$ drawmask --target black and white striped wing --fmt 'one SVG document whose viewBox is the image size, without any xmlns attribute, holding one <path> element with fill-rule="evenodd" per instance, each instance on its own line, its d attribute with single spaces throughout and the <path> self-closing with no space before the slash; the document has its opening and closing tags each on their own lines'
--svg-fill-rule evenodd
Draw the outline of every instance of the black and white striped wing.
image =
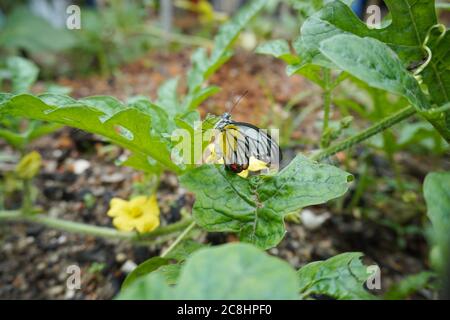
<svg viewBox="0 0 450 320">
<path fill-rule="evenodd" d="M 250 157 L 253 157 L 268 164 L 270 166 L 278 166 L 281 159 L 281 152 L 277 142 L 264 130 L 249 124 L 240 122 L 233 122 L 223 128 L 220 139 L 223 156 L 225 164 L 236 164 L 245 166 L 249 164 Z"/>
</svg>

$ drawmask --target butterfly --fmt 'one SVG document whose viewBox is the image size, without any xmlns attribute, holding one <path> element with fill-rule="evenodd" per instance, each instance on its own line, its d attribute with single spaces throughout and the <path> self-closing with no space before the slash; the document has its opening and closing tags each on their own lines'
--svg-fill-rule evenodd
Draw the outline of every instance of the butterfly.
<svg viewBox="0 0 450 320">
<path fill-rule="evenodd" d="M 277 166 L 281 160 L 282 156 L 281 150 L 278 144 L 266 130 L 261 129 L 251 124 L 243 122 L 238 122 L 231 119 L 231 112 L 238 103 L 247 93 L 246 91 L 232 107 L 230 111 L 223 114 L 214 126 L 214 130 L 219 132 L 215 135 L 214 152 L 217 158 L 222 159 L 226 169 L 245 177 L 249 171 L 261 171 L 263 168 L 268 169 Z M 245 171 L 245 175 L 241 175 Z"/>
<path fill-rule="evenodd" d="M 240 173 L 248 168 L 256 158 L 256 166 L 260 167 L 263 162 L 267 168 L 278 165 L 282 157 L 282 153 L 280 148 L 276 141 L 266 131 L 248 123 L 235 121 L 231 119 L 231 114 L 227 112 L 222 115 L 219 121 L 215 124 L 214 129 L 218 130 L 219 134 L 216 140 L 216 146 L 218 142 L 218 149 L 221 153 L 226 169 L 236 173 Z"/>
</svg>

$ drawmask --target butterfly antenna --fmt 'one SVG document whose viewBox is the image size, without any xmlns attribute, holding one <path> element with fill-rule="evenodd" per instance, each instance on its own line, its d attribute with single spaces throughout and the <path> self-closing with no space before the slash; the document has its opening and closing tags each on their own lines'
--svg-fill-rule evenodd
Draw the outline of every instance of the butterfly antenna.
<svg viewBox="0 0 450 320">
<path fill-rule="evenodd" d="M 248 90 L 246 90 L 236 101 L 232 107 L 229 111 L 230 112 L 227 112 L 231 114 L 234 109 L 240 102 L 248 93 Z"/>
</svg>

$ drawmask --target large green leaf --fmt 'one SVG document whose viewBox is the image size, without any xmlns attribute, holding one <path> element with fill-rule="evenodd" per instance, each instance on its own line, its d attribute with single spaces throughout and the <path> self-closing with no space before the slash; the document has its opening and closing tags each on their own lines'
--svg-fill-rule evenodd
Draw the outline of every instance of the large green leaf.
<svg viewBox="0 0 450 320">
<path fill-rule="evenodd" d="M 205 165 L 190 171 L 181 177 L 181 183 L 196 194 L 196 201 L 193 208 L 193 217 L 199 225 L 209 231 L 222 231 L 239 232 L 241 240 L 253 243 L 259 247 L 266 249 L 277 245 L 285 235 L 284 216 L 306 206 L 320 204 L 343 195 L 347 190 L 351 175 L 331 165 L 319 164 L 299 155 L 284 169 L 276 175 L 266 176 L 254 176 L 247 180 L 228 172 L 221 166 Z"/>
<path fill-rule="evenodd" d="M 182 262 L 183 262 L 194 252 L 206 247 L 205 245 L 191 240 L 186 240 L 181 243 L 164 258 L 157 256 L 149 259 L 142 263 L 130 273 L 128 275 L 122 284 L 122 290 L 129 286 L 139 278 L 155 271 L 161 273 L 166 279 L 169 285 L 175 283 L 178 277 Z M 171 264 L 171 260 L 176 260 L 178 263 Z"/>
<path fill-rule="evenodd" d="M 101 135 L 111 140 L 115 143 L 132 151 L 140 157 L 146 159 L 151 158 L 157 161 L 159 165 L 163 166 L 176 172 L 180 170 L 171 160 L 169 147 L 162 138 L 162 132 L 152 133 L 152 116 L 130 105 L 125 105 L 110 97 L 91 97 L 76 101 L 66 96 L 49 94 L 42 95 L 38 97 L 22 94 L 13 97 L 0 103 L 0 115 L 10 115 L 52 122 L 70 126 Z M 155 166 L 148 162 L 148 168 Z"/>
<path fill-rule="evenodd" d="M 320 47 L 320 52 L 341 69 L 353 75 L 371 86 L 404 96 L 421 111 L 429 108 L 429 104 L 417 81 L 405 68 L 394 52 L 385 44 L 373 38 L 361 38 L 357 36 L 348 34 L 341 34 L 327 39 L 321 42 Z"/>
<path fill-rule="evenodd" d="M 424 183 L 424 195 L 427 206 L 427 212 L 428 216 L 431 221 L 433 231 L 432 236 L 435 246 L 432 252 L 432 261 L 435 267 L 439 269 L 443 268 L 446 258 L 450 259 L 449 253 L 450 247 L 449 243 L 450 225 L 450 172 L 438 172 L 427 174 Z"/>
<path fill-rule="evenodd" d="M 386 4 L 389 8 L 392 20 L 388 26 L 382 29 L 371 29 L 359 19 L 343 1 L 336 0 L 328 4 L 321 10 L 306 20 L 301 29 L 301 35 L 294 43 L 294 47 L 301 59 L 300 63 L 290 65 L 290 73 L 302 73 L 303 69 L 308 70 L 313 65 L 331 68 L 342 67 L 323 53 L 323 42 L 339 35 L 355 35 L 359 37 L 368 37 L 376 39 L 390 47 L 397 55 L 404 67 L 416 64 L 427 57 L 427 53 L 424 49 L 425 40 L 430 31 L 437 23 L 437 19 L 433 0 L 385 0 Z M 448 68 L 448 50 L 450 39 L 448 35 L 440 42 L 436 42 L 436 34 L 431 33 L 429 45 L 433 51 L 433 55 L 429 65 L 425 70 L 423 75 L 431 96 L 431 101 L 440 106 L 449 101 L 450 83 Z M 448 142 L 450 139 L 450 111 L 433 117 L 426 115 L 425 116 Z M 367 50 L 363 52 L 353 52 L 353 58 L 358 57 L 358 62 L 365 62 Z M 423 98 L 411 99 L 411 94 L 408 94 L 410 101 L 416 106 L 423 109 Z M 409 79 L 404 88 L 408 90 L 412 83 Z M 376 70 L 379 65 L 371 65 L 371 69 Z M 368 81 L 362 77 L 362 81 Z M 413 95 L 417 98 L 415 91 Z"/>
<path fill-rule="evenodd" d="M 171 259 L 162 258 L 158 256 L 157 257 L 153 257 L 149 259 L 142 263 L 131 272 L 127 276 L 122 284 L 122 290 L 129 286 L 139 278 L 159 269 L 161 267 L 169 264 Z"/>
<path fill-rule="evenodd" d="M 166 283 L 166 279 L 162 273 L 157 271 L 150 273 L 134 282 L 129 286 L 123 289 L 123 291 L 115 298 L 121 300 L 166 300 L 173 299 L 173 289 Z"/>
<path fill-rule="evenodd" d="M 371 37 L 379 40 L 387 44 L 397 53 L 404 65 L 408 65 L 414 62 L 420 61 L 424 58 L 425 54 L 422 48 L 426 35 L 431 26 L 435 25 L 437 21 L 434 5 L 434 0 L 384 0 L 390 11 L 392 20 L 389 26 L 383 29 L 371 29 L 355 15 L 349 6 L 341 1 L 337 0 L 327 5 L 321 10 L 306 20 L 301 29 L 301 37 L 295 44 L 296 51 L 303 59 L 305 63 L 313 63 L 328 67 L 333 66 L 330 61 L 321 55 L 319 48 L 320 42 L 339 34 L 354 34 L 361 37 Z"/>
<path fill-rule="evenodd" d="M 339 299 L 373 299 L 374 297 L 364 289 L 363 284 L 371 276 L 367 272 L 367 267 L 363 265 L 360 259 L 363 254 L 356 252 L 354 253 L 344 253 L 333 257 L 327 260 L 309 263 L 300 269 L 297 274 L 300 280 L 300 293 L 305 298 L 314 295 L 323 295 Z"/>
<path fill-rule="evenodd" d="M 170 252 L 167 256 L 167 258 L 176 260 L 180 262 L 185 261 L 190 255 L 199 250 L 207 247 L 207 245 L 191 240 L 190 241 L 189 239 L 182 242 Z"/>
<path fill-rule="evenodd" d="M 139 279 L 120 293 L 118 299 L 192 299 L 197 300 L 220 299 L 298 299 L 298 280 L 294 270 L 290 265 L 283 261 L 267 254 L 250 245 L 242 244 L 230 244 L 199 250 L 190 257 L 182 268 L 178 282 L 172 289 L 165 283 L 165 279 L 160 272 L 152 273 Z"/>
</svg>

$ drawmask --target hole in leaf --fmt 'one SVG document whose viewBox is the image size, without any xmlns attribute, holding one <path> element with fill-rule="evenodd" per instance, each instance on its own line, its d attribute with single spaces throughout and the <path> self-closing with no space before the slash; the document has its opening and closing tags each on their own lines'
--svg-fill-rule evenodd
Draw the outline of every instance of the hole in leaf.
<svg viewBox="0 0 450 320">
<path fill-rule="evenodd" d="M 354 181 L 354 176 L 352 175 L 348 175 L 347 178 L 347 182 L 350 182 Z"/>
<path fill-rule="evenodd" d="M 119 125 L 116 125 L 114 128 L 116 132 L 117 133 L 126 139 L 132 141 L 134 138 L 134 136 L 132 132 L 124 127 Z"/>
<path fill-rule="evenodd" d="M 360 19 L 363 22 L 371 29 L 381 29 L 385 28 L 391 24 L 391 16 L 389 10 L 384 1 L 380 0 L 355 0 L 352 5 L 352 8 L 355 13 Z"/>
</svg>

